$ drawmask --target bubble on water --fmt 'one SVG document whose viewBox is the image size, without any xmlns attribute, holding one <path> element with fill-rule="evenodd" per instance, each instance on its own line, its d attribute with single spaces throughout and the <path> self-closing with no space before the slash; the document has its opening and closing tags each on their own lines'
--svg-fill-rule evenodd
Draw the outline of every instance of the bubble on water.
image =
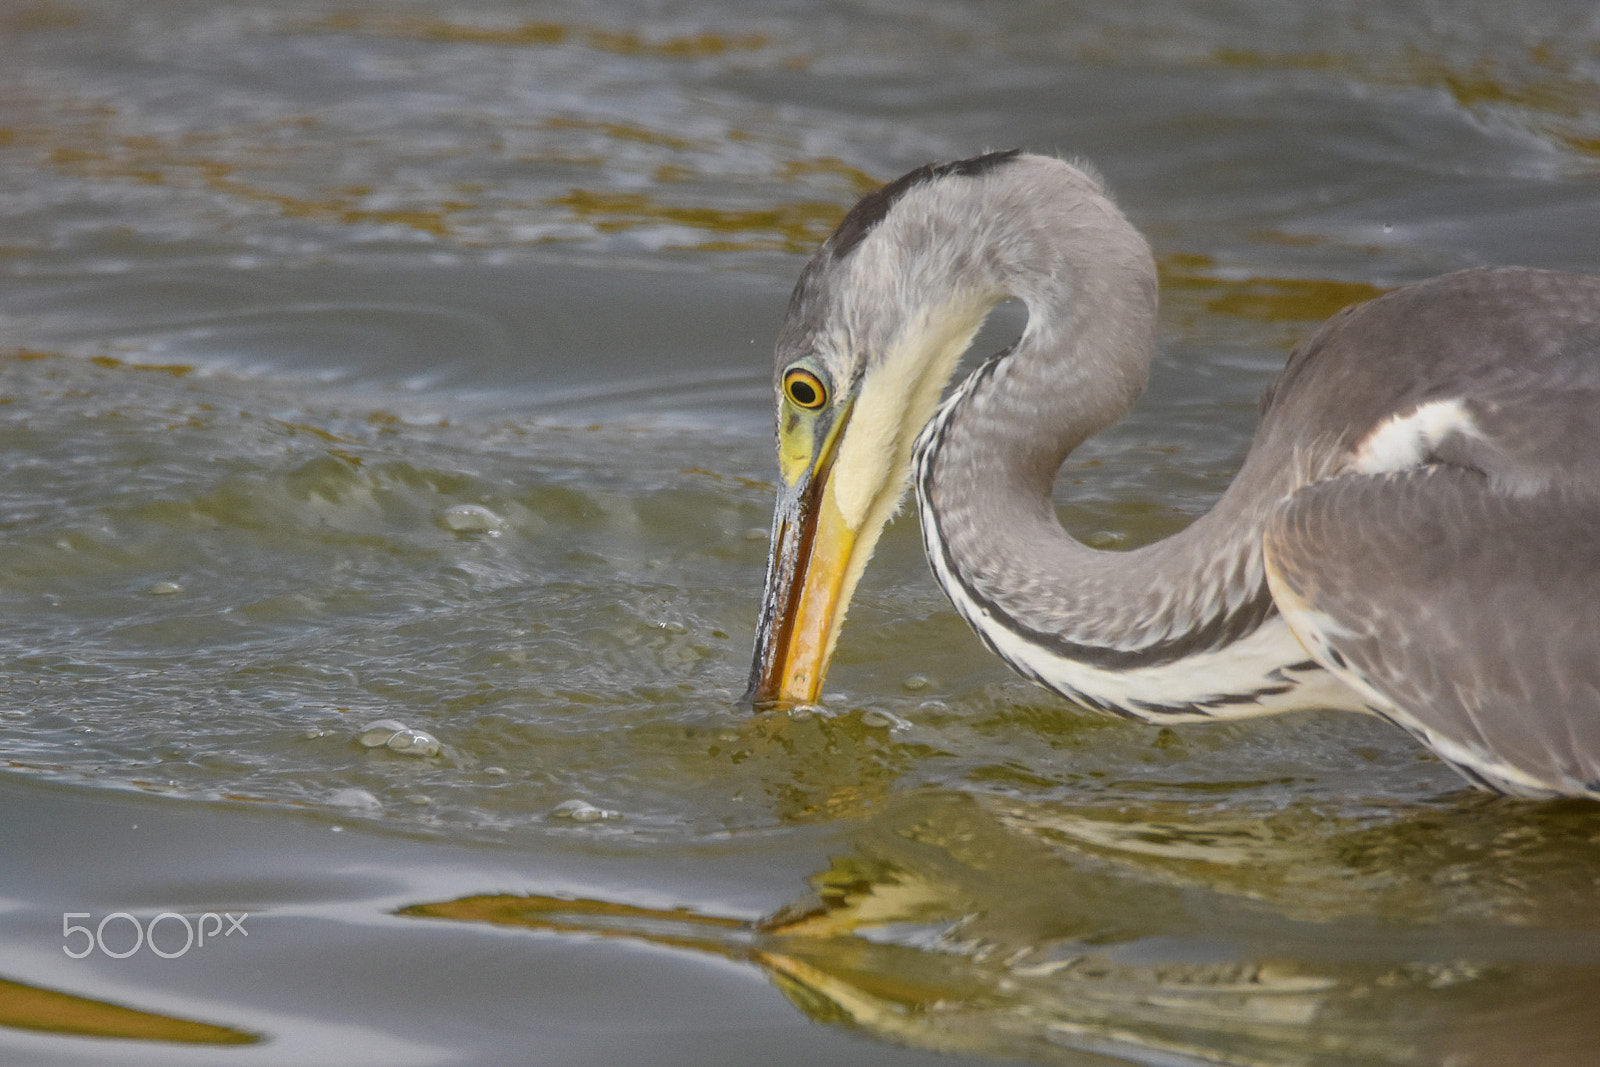
<svg viewBox="0 0 1600 1067">
<path fill-rule="evenodd" d="M 383 747 L 395 733 L 407 729 L 402 723 L 391 719 L 380 719 L 367 724 L 362 729 L 357 739 L 363 745 L 367 747 Z"/>
<path fill-rule="evenodd" d="M 486 507 L 472 504 L 458 504 L 445 509 L 441 517 L 443 524 L 452 531 L 465 534 L 481 534 L 493 537 L 499 536 L 507 525 L 506 520 Z"/>
<path fill-rule="evenodd" d="M 441 750 L 440 742 L 426 731 L 407 729 L 396 733 L 388 741 L 386 747 L 393 751 L 409 755 L 428 757 L 438 755 Z"/>
<path fill-rule="evenodd" d="M 364 746 L 370 748 L 384 747 L 399 753 L 422 757 L 438 756 L 442 749 L 441 743 L 428 732 L 408 727 L 396 720 L 383 719 L 367 724 L 357 736 L 357 740 Z"/>
<path fill-rule="evenodd" d="M 148 595 L 163 596 L 178 594 L 182 591 L 181 585 L 173 581 L 160 581 L 150 586 L 147 590 Z"/>
<path fill-rule="evenodd" d="M 883 728 L 894 730 L 908 728 L 910 724 L 904 719 L 887 711 L 880 709 L 870 709 L 863 712 L 861 716 L 861 721 L 863 725 L 873 728 Z"/>
<path fill-rule="evenodd" d="M 917 673 L 906 677 L 902 682 L 902 688 L 913 692 L 925 689 L 933 684 L 933 680 L 928 675 Z"/>
<path fill-rule="evenodd" d="M 622 817 L 620 812 L 601 808 L 581 799 L 573 798 L 557 804 L 551 811 L 552 817 L 563 818 L 582 823 L 617 820 Z"/>
<path fill-rule="evenodd" d="M 331 794 L 328 799 L 329 804 L 336 807 L 361 810 L 381 810 L 382 804 L 375 795 L 364 789 L 351 787 L 338 790 Z"/>
</svg>

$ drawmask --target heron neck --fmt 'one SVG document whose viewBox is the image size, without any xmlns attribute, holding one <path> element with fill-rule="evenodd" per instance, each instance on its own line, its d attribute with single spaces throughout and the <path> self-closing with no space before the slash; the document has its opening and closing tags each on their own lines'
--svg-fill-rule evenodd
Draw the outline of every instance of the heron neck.
<svg viewBox="0 0 1600 1067">
<path fill-rule="evenodd" d="M 954 601 L 977 606 L 989 619 L 974 626 L 1002 625 L 1032 640 L 1051 640 L 1069 655 L 1176 659 L 1203 648 L 1216 648 L 1250 632 L 1272 611 L 1260 560 L 1259 531 L 1266 513 L 1250 501 L 1272 501 L 1279 495 L 1256 483 L 1285 474 L 1247 469 L 1213 510 L 1173 537 L 1130 551 L 1095 551 L 1076 540 L 1058 523 L 1052 497 L 1055 474 L 1072 449 L 1125 414 L 1142 386 L 1149 366 L 1155 326 L 1154 271 L 1104 261 L 1078 264 L 1076 282 L 1052 304 L 1031 301 L 1029 327 L 1015 347 L 983 365 L 958 387 L 930 424 L 918 448 L 917 487 L 931 564 Z"/>
</svg>

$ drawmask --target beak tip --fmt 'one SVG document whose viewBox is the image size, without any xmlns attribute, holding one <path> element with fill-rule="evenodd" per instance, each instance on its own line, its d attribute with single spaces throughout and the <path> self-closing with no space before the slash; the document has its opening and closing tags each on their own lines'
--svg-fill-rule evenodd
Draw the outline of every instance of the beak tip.
<svg viewBox="0 0 1600 1067">
<path fill-rule="evenodd" d="M 756 713 L 779 709 L 788 706 L 789 702 L 784 700 L 774 687 L 757 674 L 753 675 L 748 686 L 742 696 L 738 699 L 737 704 L 740 708 Z"/>
</svg>

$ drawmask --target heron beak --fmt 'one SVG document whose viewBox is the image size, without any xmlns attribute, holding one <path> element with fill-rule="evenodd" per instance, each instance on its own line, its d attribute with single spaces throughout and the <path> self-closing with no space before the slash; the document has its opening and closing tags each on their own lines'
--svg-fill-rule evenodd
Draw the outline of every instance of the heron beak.
<svg viewBox="0 0 1600 1067">
<path fill-rule="evenodd" d="M 809 704 L 818 700 L 851 592 L 843 588 L 858 538 L 839 511 L 831 475 L 839 434 L 829 433 L 806 463 L 792 463 L 782 449 L 785 472 L 775 511 L 766 582 L 746 700 L 758 707 Z M 791 466 L 798 468 L 792 481 L 788 476 Z"/>
</svg>

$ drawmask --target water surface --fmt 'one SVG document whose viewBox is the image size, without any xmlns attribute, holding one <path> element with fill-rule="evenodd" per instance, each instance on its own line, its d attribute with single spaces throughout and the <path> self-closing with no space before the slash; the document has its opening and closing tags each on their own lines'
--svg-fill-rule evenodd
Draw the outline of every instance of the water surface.
<svg viewBox="0 0 1600 1067">
<path fill-rule="evenodd" d="M 1594 271 L 1600 196 L 1600 18 L 1581 2 L 1458 11 L 1424 3 L 666 3 L 662 4 L 49 2 L 0 14 L 0 752 L 6 761 L 0 911 L 0 1057 L 33 1063 L 529 1062 L 1467 1064 L 1587 1062 L 1600 969 L 1600 816 L 1589 806 L 1485 798 L 1385 724 L 1331 713 L 1164 730 L 1095 718 L 1010 676 L 952 614 L 927 575 L 912 514 L 893 524 L 857 598 L 821 713 L 753 716 L 740 708 L 772 499 L 770 344 L 802 258 L 861 193 L 919 163 L 1013 144 L 1092 159 L 1156 248 L 1164 279 L 1163 346 L 1141 409 L 1070 459 L 1058 485 L 1062 519 L 1093 545 L 1127 547 L 1178 530 L 1219 495 L 1249 440 L 1257 397 L 1290 346 L 1336 308 L 1415 277 L 1492 262 Z M 170 914 L 242 914 L 246 930 L 187 950 Z M 63 931 L 124 911 L 83 959 Z"/>
</svg>

